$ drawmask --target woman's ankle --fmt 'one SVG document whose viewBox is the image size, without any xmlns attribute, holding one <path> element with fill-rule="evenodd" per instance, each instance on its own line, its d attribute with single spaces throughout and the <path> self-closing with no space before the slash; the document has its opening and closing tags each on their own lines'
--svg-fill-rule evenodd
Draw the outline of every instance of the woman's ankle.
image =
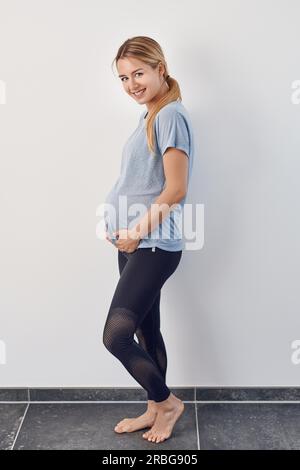
<svg viewBox="0 0 300 470">
<path fill-rule="evenodd" d="M 157 403 L 153 400 L 148 400 L 147 405 L 148 403 L 147 409 L 148 407 L 148 411 L 156 411 L 157 409 Z"/>
</svg>

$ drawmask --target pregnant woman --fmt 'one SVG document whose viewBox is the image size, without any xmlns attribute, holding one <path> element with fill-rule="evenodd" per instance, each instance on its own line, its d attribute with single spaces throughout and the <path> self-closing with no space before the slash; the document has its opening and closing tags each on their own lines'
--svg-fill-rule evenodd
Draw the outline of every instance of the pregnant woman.
<svg viewBox="0 0 300 470">
<path fill-rule="evenodd" d="M 120 277 L 111 302 L 103 332 L 103 344 L 124 366 L 131 375 L 146 391 L 148 400 L 146 413 L 134 418 L 126 418 L 119 422 L 114 429 L 117 433 L 130 432 L 150 427 L 142 438 L 157 443 L 169 438 L 176 422 L 183 413 L 184 403 L 172 393 L 166 384 L 167 354 L 160 328 L 160 306 L 161 288 L 175 271 L 181 260 L 183 247 L 182 232 L 182 212 L 187 193 L 194 157 L 194 140 L 191 122 L 187 111 L 183 105 L 178 82 L 169 75 L 166 61 L 160 45 L 150 37 L 138 36 L 126 40 L 119 49 L 115 59 L 117 70 L 125 92 L 139 104 L 146 106 L 139 118 L 138 126 L 126 142 L 123 150 L 120 175 L 105 201 L 106 238 L 117 248 Z M 130 221 L 128 214 L 131 208 L 135 215 L 138 209 L 139 217 Z M 123 209 L 126 201 L 127 210 Z"/>
</svg>

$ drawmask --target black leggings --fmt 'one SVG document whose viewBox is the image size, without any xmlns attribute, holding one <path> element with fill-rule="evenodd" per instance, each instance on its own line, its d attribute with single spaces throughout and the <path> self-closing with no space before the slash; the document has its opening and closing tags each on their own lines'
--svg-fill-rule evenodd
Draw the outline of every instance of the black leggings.
<svg viewBox="0 0 300 470">
<path fill-rule="evenodd" d="M 103 332 L 103 342 L 106 348 L 116 357 L 120 360 L 131 375 L 147 391 L 148 399 L 159 402 L 168 398 L 170 391 L 166 384 L 167 354 L 160 328 L 160 291 L 166 280 L 174 273 L 181 259 L 182 251 L 168 251 L 155 247 L 155 252 L 150 248 L 140 248 L 131 253 L 118 251 L 118 261 L 120 277 L 111 302 Z M 138 343 L 134 338 L 134 333 L 138 337 Z"/>
</svg>

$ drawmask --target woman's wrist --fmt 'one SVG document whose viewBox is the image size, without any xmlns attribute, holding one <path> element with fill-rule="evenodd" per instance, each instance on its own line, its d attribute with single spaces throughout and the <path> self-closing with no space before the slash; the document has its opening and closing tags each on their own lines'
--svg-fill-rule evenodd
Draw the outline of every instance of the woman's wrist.
<svg viewBox="0 0 300 470">
<path fill-rule="evenodd" d="M 139 231 L 134 227 L 133 228 L 129 230 L 129 236 L 130 238 L 135 240 L 140 241 L 142 238 Z"/>
</svg>

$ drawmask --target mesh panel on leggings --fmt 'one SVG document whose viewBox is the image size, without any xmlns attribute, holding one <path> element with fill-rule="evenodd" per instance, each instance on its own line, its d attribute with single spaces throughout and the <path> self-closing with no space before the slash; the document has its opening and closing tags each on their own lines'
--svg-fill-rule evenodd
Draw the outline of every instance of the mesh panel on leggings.
<svg viewBox="0 0 300 470">
<path fill-rule="evenodd" d="M 170 389 L 166 386 L 164 378 L 155 362 L 147 352 L 135 341 L 134 337 L 138 324 L 138 315 L 131 310 L 124 307 L 114 307 L 109 310 L 103 333 L 103 342 L 106 348 L 116 357 L 121 361 L 124 366 L 132 376 L 148 393 L 157 402 L 167 399 L 170 393 Z"/>
<path fill-rule="evenodd" d="M 145 328 L 144 329 L 142 324 L 141 327 L 137 329 L 136 334 L 138 341 L 139 345 L 147 352 L 156 364 L 165 382 L 166 382 L 167 360 L 167 355 L 165 346 L 161 332 L 159 331 L 152 332 Z M 148 393 L 148 399 L 153 400 L 151 393 Z M 154 325 L 152 329 L 154 329 Z"/>
</svg>

